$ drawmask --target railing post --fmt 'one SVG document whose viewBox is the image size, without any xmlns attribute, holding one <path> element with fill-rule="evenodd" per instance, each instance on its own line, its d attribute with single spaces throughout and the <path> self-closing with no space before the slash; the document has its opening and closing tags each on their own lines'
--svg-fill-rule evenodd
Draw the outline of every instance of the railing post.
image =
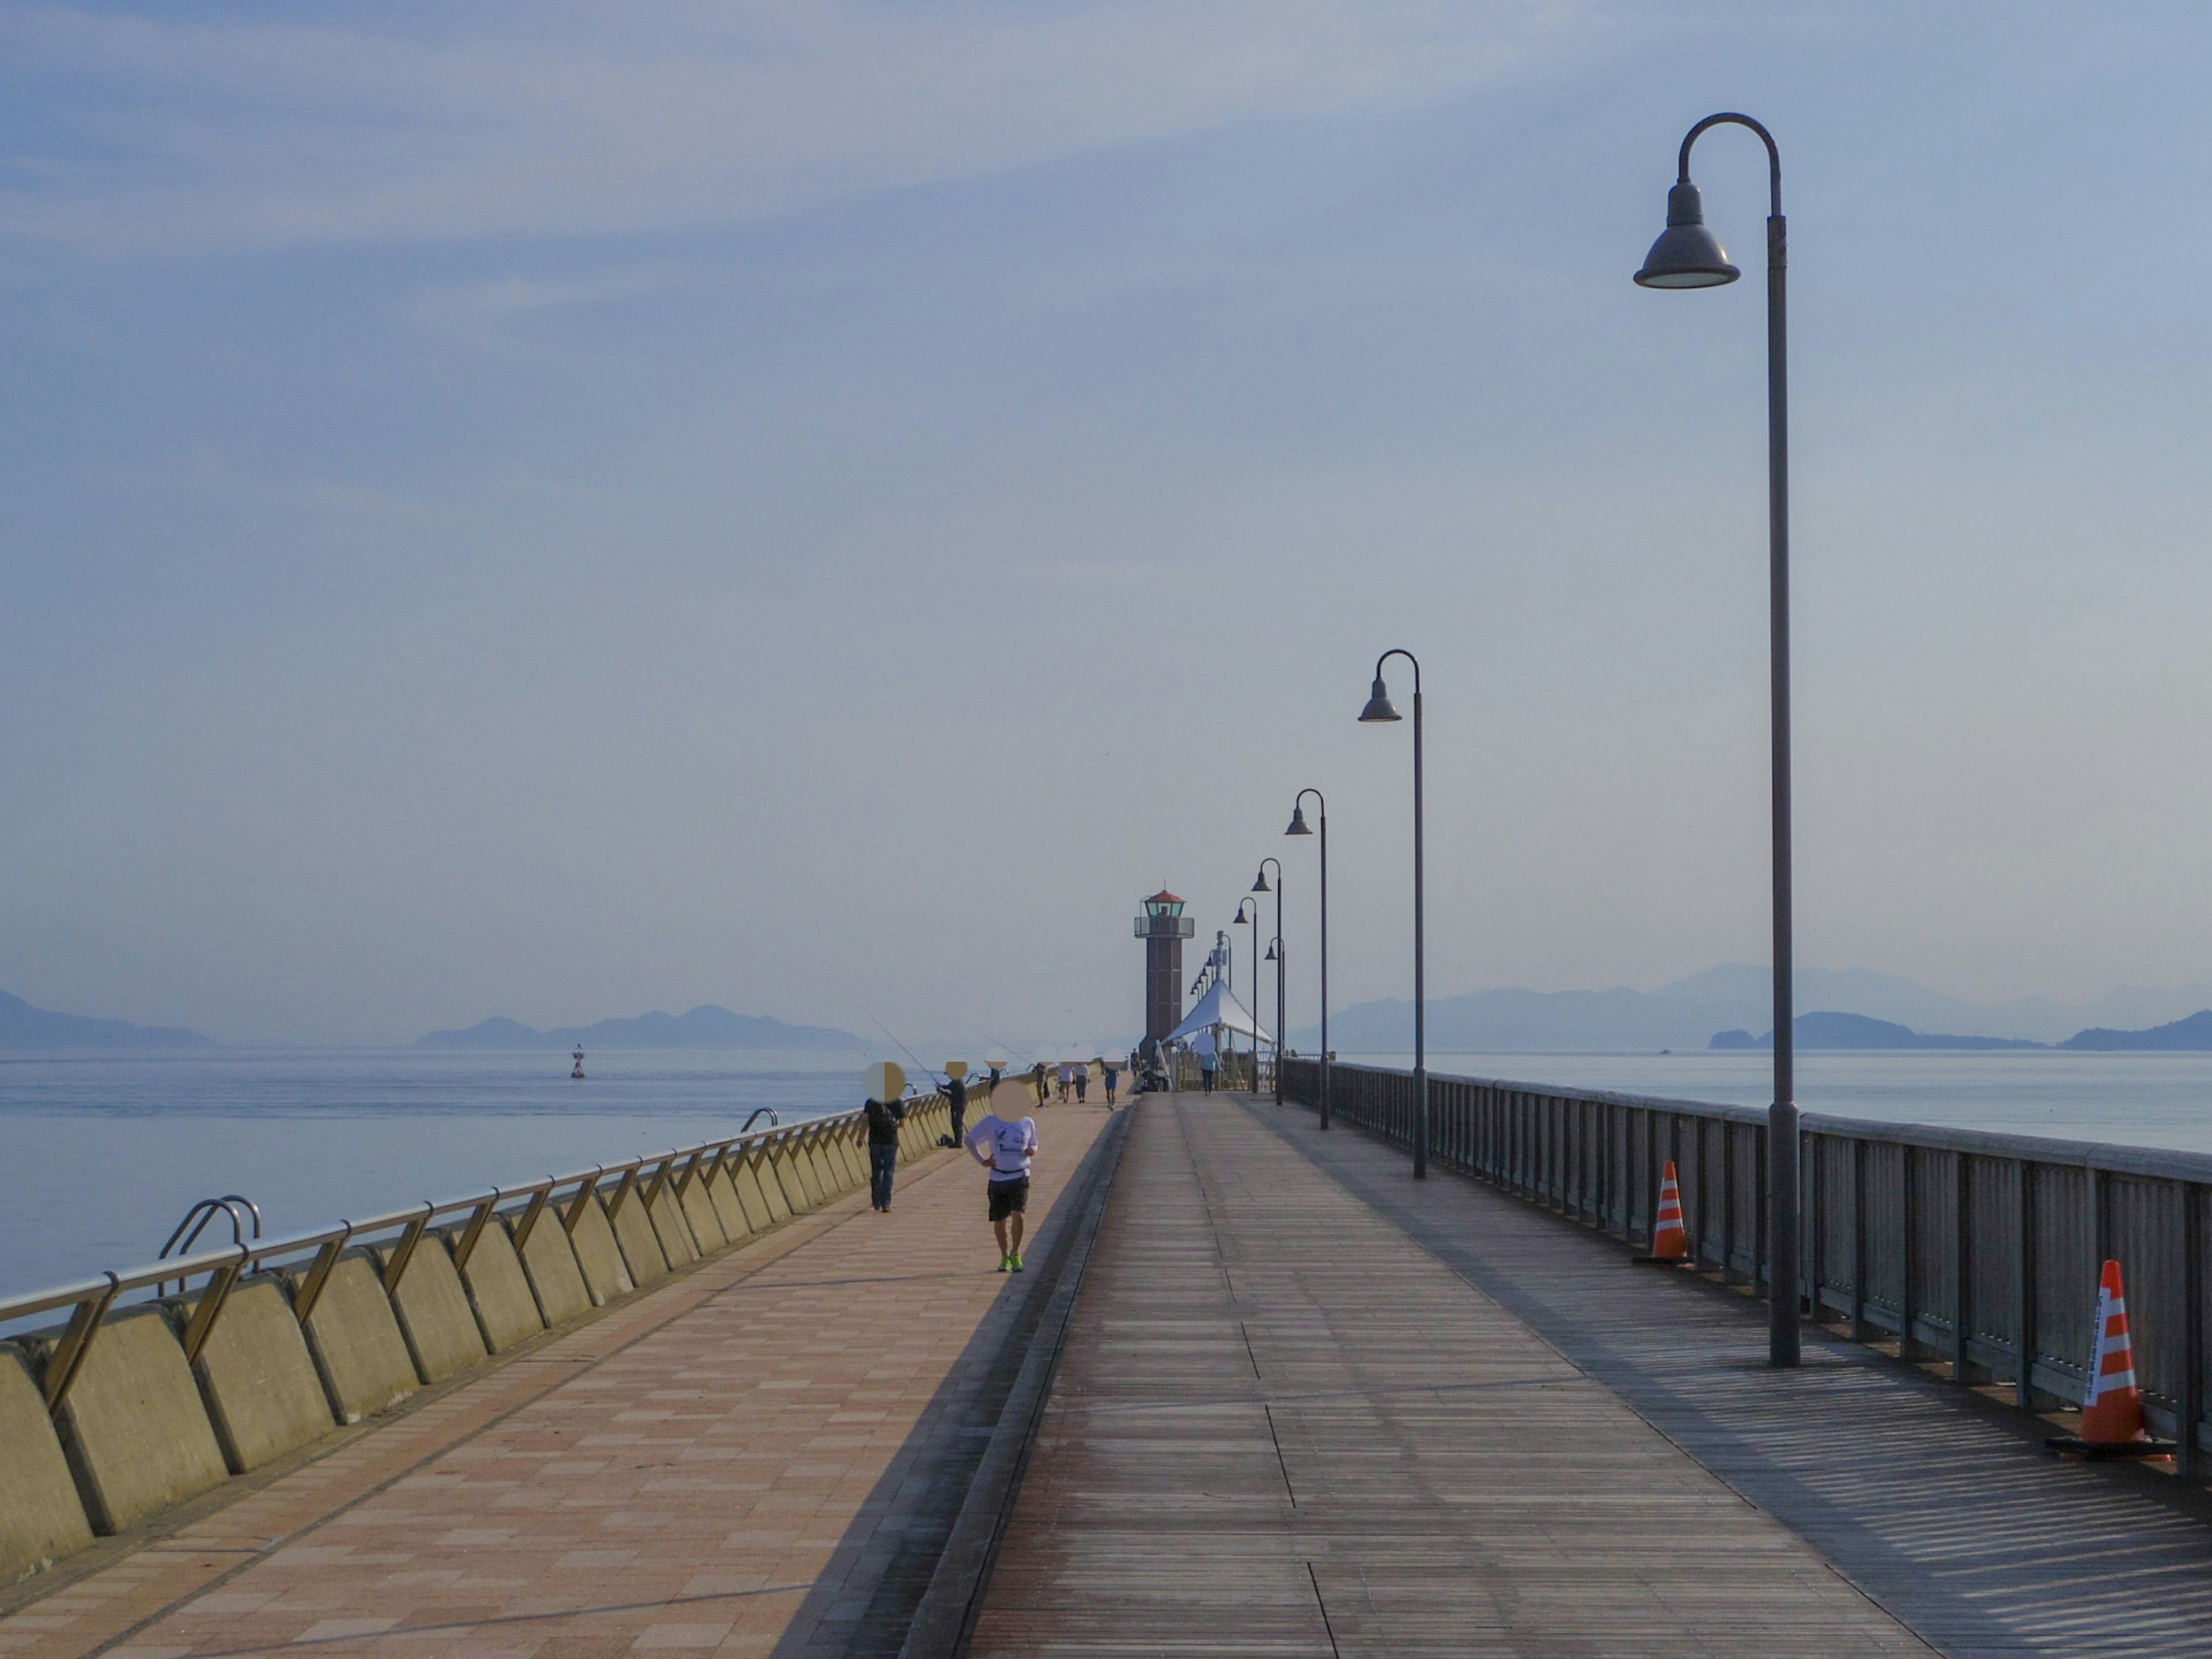
<svg viewBox="0 0 2212 1659">
<path fill-rule="evenodd" d="M 1953 1299 L 1953 1381 L 1964 1384 L 1968 1379 L 1972 1308 L 1971 1279 L 1973 1265 L 1972 1233 L 1972 1158 L 1963 1150 L 1956 1150 L 1952 1154 L 1954 1165 L 1954 1231 Z"/>
<path fill-rule="evenodd" d="M 1753 1172 L 1755 1234 L 1753 1249 L 1753 1284 L 1763 1294 L 1769 1287 L 1769 1234 L 1768 1129 L 1762 1123 L 1753 1128 L 1754 1165 Z"/>
<path fill-rule="evenodd" d="M 2184 1369 L 2179 1406 L 2179 1472 L 2184 1478 L 2199 1478 L 2204 1472 L 2204 1454 L 2200 1441 L 2200 1424 L 2204 1413 L 2205 1299 L 2203 1189 L 2191 1182 L 2179 1182 L 2183 1221 L 2183 1350 Z"/>
<path fill-rule="evenodd" d="M 1808 1194 L 1801 1199 L 1801 1212 L 1809 1233 L 1810 1249 L 1801 1252 L 1808 1283 L 1809 1319 L 1817 1326 L 1823 1321 L 1822 1292 L 1827 1269 L 1828 1212 L 1826 1177 L 1830 1138 L 1823 1133 L 1804 1138 L 1809 1156 L 1803 1159 L 1802 1176 Z"/>
<path fill-rule="evenodd" d="M 1725 1285 L 1735 1282 L 1735 1261 L 1738 1231 L 1737 1133 L 1735 1123 L 1723 1119 L 1722 1128 L 1723 1240 L 1722 1283 Z"/>
<path fill-rule="evenodd" d="M 2024 1409 L 2032 1407 L 2033 1373 L 2037 1351 L 2035 1317 L 2037 1295 L 2035 1218 L 2036 1200 L 2034 1166 L 2028 1158 L 2017 1159 L 2019 1247 L 2015 1266 L 2015 1336 L 2017 1353 L 2016 1405 Z"/>
<path fill-rule="evenodd" d="M 1918 1194 L 1917 1149 L 1908 1144 L 1901 1146 L 1900 1243 L 1900 1328 L 1899 1358 L 1910 1362 L 1917 1351 L 1914 1330 L 1918 1304 L 1915 1219 Z"/>
<path fill-rule="evenodd" d="M 1869 1148 L 1864 1139 L 1854 1136 L 1852 1142 L 1853 1278 L 1851 1315 L 1851 1333 L 1854 1341 L 1866 1342 L 1870 1334 L 1866 1317 L 1867 1285 L 1869 1267 L 1869 1248 L 1867 1165 Z"/>
</svg>

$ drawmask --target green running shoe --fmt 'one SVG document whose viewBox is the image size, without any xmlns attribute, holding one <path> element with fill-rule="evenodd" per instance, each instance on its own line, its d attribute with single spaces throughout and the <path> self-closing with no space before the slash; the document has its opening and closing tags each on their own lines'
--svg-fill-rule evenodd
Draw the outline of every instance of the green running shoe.
<svg viewBox="0 0 2212 1659">
<path fill-rule="evenodd" d="M 1000 1262 L 996 1271 L 1000 1273 L 1007 1273 L 1014 1267 L 1014 1258 L 1011 1255 L 1002 1255 Z"/>
<path fill-rule="evenodd" d="M 1018 1273 L 1025 1271 L 1024 1264 L 1020 1253 L 1015 1253 L 1010 1259 L 1012 1271 Z"/>
</svg>

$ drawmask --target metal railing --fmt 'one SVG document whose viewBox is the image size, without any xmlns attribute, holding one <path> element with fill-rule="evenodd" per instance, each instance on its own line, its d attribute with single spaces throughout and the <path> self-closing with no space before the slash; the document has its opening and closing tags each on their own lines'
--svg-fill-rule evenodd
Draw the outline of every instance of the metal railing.
<svg viewBox="0 0 2212 1659">
<path fill-rule="evenodd" d="M 287 1267 L 293 1273 L 292 1312 L 305 1325 L 343 1252 L 353 1246 L 381 1245 L 383 1289 L 395 1294 L 427 1230 L 441 1220 L 458 1226 L 450 1245 L 455 1269 L 464 1269 L 484 1229 L 497 1216 L 508 1225 L 517 1251 L 549 1215 L 571 1234 L 595 1194 L 611 1221 L 634 1195 L 649 1209 L 665 1190 L 680 1199 L 693 1181 L 710 1179 L 726 1159 L 763 1159 L 786 1147 L 802 1152 L 830 1137 L 858 1135 L 865 1127 L 864 1114 L 855 1111 L 539 1179 L 271 1237 L 245 1237 L 219 1248 L 173 1256 L 39 1291 L 0 1297 L 0 1334 L 42 1315 L 67 1310 L 68 1319 L 43 1369 L 42 1388 L 48 1410 L 58 1411 L 81 1370 L 103 1321 L 118 1303 L 142 1291 L 159 1294 L 165 1281 L 175 1281 L 180 1297 L 191 1280 L 199 1280 L 180 1338 L 188 1359 L 198 1358 L 234 1284 L 247 1272 Z M 185 1224 L 228 1210 L 222 1200 L 204 1200 Z"/>
<path fill-rule="evenodd" d="M 2207 1424 L 2207 1203 L 2212 1156 L 1805 1114 L 1802 1121 L 1800 1292 L 1818 1318 L 1868 1342 L 1894 1339 L 1905 1359 L 1946 1362 L 1960 1383 L 2008 1382 L 2019 1406 L 2045 1410 L 2083 1399 L 2100 1263 L 2117 1258 L 2124 1268 L 2135 1363 L 2153 1431 L 2179 1442 L 2185 1475 L 2211 1474 L 2212 1425 Z M 1432 1158 L 1625 1241 L 1649 1243 L 1662 1162 L 1675 1162 L 1695 1262 L 1726 1280 L 1765 1287 L 1767 1273 L 1764 1109 L 1431 1074 Z M 1411 1147 L 1415 1107 L 1412 1073 L 1337 1062 L 1331 1066 L 1333 1115 L 1392 1144 Z M 1313 1106 L 1319 1073 L 1314 1060 L 1285 1059 L 1285 1098 Z"/>
</svg>

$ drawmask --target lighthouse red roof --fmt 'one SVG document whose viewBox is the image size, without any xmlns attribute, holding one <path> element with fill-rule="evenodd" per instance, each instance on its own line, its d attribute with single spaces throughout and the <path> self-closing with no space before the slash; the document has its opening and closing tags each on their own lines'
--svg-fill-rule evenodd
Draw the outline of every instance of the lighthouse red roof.
<svg viewBox="0 0 2212 1659">
<path fill-rule="evenodd" d="M 1142 902 L 1148 903 L 1172 903 L 1180 904 L 1185 902 L 1179 896 L 1164 889 L 1160 891 Z"/>
</svg>

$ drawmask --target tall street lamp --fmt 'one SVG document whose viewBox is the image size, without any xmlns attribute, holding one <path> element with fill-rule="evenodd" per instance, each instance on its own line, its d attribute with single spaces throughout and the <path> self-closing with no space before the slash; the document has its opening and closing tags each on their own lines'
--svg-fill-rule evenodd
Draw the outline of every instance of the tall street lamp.
<svg viewBox="0 0 2212 1659">
<path fill-rule="evenodd" d="M 1276 1022 L 1273 1041 L 1273 1094 L 1276 1105 L 1282 1102 L 1282 1061 L 1285 997 L 1285 951 L 1282 942 L 1283 872 L 1279 860 L 1271 856 L 1262 858 L 1252 891 L 1258 895 L 1270 891 L 1267 878 L 1267 866 L 1271 864 L 1275 866 L 1275 930 L 1266 960 L 1275 963 L 1276 997 Z"/>
<path fill-rule="evenodd" d="M 1425 941 L 1423 831 L 1423 745 L 1421 677 L 1418 659 L 1408 651 L 1395 647 L 1378 659 L 1370 700 L 1358 718 L 1364 723 L 1395 723 L 1402 718 L 1390 699 L 1382 675 L 1382 665 L 1392 656 L 1403 656 L 1413 666 L 1415 678 L 1413 697 L 1413 903 L 1416 1121 L 1413 1152 L 1413 1177 L 1426 1177 L 1430 1140 L 1430 1106 L 1425 1041 Z"/>
<path fill-rule="evenodd" d="M 1240 900 L 1236 921 L 1249 927 L 1250 961 L 1252 964 L 1251 994 L 1256 1005 L 1261 957 L 1257 944 L 1257 932 L 1261 918 L 1261 908 L 1255 899 L 1248 896 Z M 1251 1079 L 1250 1091 L 1255 1097 L 1260 1091 L 1257 1067 L 1257 1037 L 1256 1030 L 1250 1036 Z"/>
<path fill-rule="evenodd" d="M 1310 787 L 1301 790 L 1294 800 L 1294 817 L 1285 833 L 1289 836 L 1312 836 L 1302 811 L 1304 794 L 1312 793 L 1319 803 L 1321 1037 L 1319 1127 L 1327 1132 L 1330 1124 L 1330 1114 L 1328 970 L 1328 919 L 1326 804 L 1322 792 Z"/>
<path fill-rule="evenodd" d="M 1689 176 L 1691 147 L 1707 129 L 1722 124 L 1747 127 L 1764 143 L 1770 161 L 1771 209 L 1767 224 L 1767 285 L 1772 984 L 1774 1040 L 1773 1095 L 1769 1120 L 1770 1364 L 1793 1367 L 1800 1363 L 1798 1112 L 1794 1100 L 1794 1001 L 1792 935 L 1786 307 L 1786 242 L 1778 149 L 1760 122 L 1736 112 L 1708 116 L 1689 130 L 1680 149 L 1677 181 L 1668 194 L 1667 226 L 1633 279 L 1641 286 L 1662 289 L 1705 288 L 1733 283 L 1741 274 L 1703 221 L 1700 194 Z"/>
</svg>

